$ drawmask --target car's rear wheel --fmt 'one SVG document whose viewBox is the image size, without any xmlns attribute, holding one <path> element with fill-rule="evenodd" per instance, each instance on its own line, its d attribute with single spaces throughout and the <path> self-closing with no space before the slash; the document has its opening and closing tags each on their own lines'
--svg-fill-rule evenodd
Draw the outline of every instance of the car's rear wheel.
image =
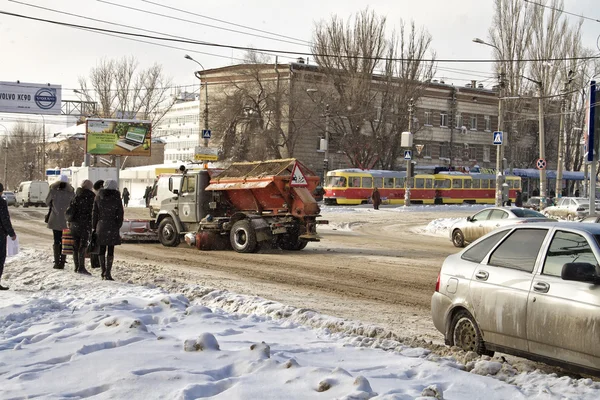
<svg viewBox="0 0 600 400">
<path fill-rule="evenodd" d="M 465 310 L 461 310 L 454 315 L 451 325 L 449 334 L 450 338 L 450 344 L 458 347 L 465 351 L 472 351 L 478 353 L 476 354 L 493 356 L 494 352 L 490 351 L 486 349 L 480 329 L 474 319 L 469 312 Z"/>
<path fill-rule="evenodd" d="M 452 241 L 455 247 L 459 247 L 460 248 L 464 247 L 465 244 L 464 235 L 461 230 L 457 229 L 453 231 L 452 236 Z"/>
</svg>

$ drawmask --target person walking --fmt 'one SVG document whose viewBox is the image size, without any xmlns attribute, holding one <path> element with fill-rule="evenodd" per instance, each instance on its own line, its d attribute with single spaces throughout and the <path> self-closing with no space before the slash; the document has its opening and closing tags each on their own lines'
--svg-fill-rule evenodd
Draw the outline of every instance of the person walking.
<svg viewBox="0 0 600 400">
<path fill-rule="evenodd" d="M 377 187 L 375 187 L 371 195 L 371 197 L 374 209 L 377 210 L 379 209 L 379 205 L 381 204 L 381 196 L 379 191 Z"/>
<path fill-rule="evenodd" d="M 128 207 L 128 203 L 130 199 L 130 194 L 127 188 L 125 186 L 123 189 L 122 197 L 124 205 L 124 207 Z"/>
<path fill-rule="evenodd" d="M 74 241 L 74 249 L 73 256 L 75 267 L 75 272 L 80 274 L 91 275 L 85 267 L 85 255 L 92 229 L 92 214 L 94 201 L 96 196 L 93 190 L 93 183 L 87 179 L 82 182 L 80 187 L 78 188 L 69 208 L 70 214 L 66 216 L 69 221 L 69 225 Z"/>
<path fill-rule="evenodd" d="M 94 201 L 93 212 L 93 219 L 92 223 L 93 229 L 97 236 L 97 243 L 100 247 L 99 260 L 102 273 L 102 279 L 107 280 L 113 280 L 111 273 L 114 259 L 114 245 L 121 245 L 120 233 L 120 229 L 123 223 L 124 213 L 124 209 L 122 204 L 117 181 L 109 179 L 104 182 L 104 188 L 100 190 Z"/>
<path fill-rule="evenodd" d="M 65 175 L 61 175 L 60 180 L 50 185 L 49 191 L 45 202 L 51 209 L 48 220 L 47 227 L 53 231 L 54 241 L 53 247 L 54 255 L 54 269 L 64 269 L 67 256 L 62 254 L 62 237 L 63 229 L 67 229 L 66 211 L 74 195 L 73 187 L 68 182 L 68 177 Z"/>
<path fill-rule="evenodd" d="M 0 284 L 3 272 L 5 262 L 6 258 L 7 248 L 7 237 L 10 237 L 13 241 L 16 240 L 16 235 L 13 229 L 7 204 L 5 200 L 1 197 L 4 191 L 3 184 L 0 183 Z M 0 291 L 8 290 L 10 288 L 0 285 Z"/>
<path fill-rule="evenodd" d="M 517 190 L 516 193 L 515 202 L 515 206 L 517 207 L 521 207 L 523 206 L 522 193 L 520 190 Z"/>
<path fill-rule="evenodd" d="M 150 204 L 152 190 L 152 186 L 147 186 L 145 190 L 144 197 L 143 197 L 145 201 L 145 207 L 148 208 L 149 208 Z"/>
</svg>

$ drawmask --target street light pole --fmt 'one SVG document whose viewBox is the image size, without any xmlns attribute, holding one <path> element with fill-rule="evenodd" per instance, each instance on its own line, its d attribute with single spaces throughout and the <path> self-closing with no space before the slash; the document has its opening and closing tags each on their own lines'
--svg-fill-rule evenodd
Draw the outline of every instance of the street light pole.
<svg viewBox="0 0 600 400">
<path fill-rule="evenodd" d="M 495 206 L 499 207 L 502 206 L 502 185 L 504 182 L 504 170 L 503 166 L 504 150 L 504 143 L 507 137 L 503 137 L 502 143 L 496 146 L 496 187 Z M 498 78 L 499 82 L 498 101 L 498 131 L 502 133 L 503 125 L 503 93 L 505 74 L 505 68 L 503 63 L 501 63 L 501 70 Z M 475 43 L 485 45 L 496 49 L 501 59 L 503 59 L 502 52 L 498 47 L 490 43 L 488 43 L 479 38 L 475 38 L 471 41 Z"/>
<path fill-rule="evenodd" d="M 208 97 L 208 86 L 207 82 L 204 82 L 205 92 L 205 97 L 204 120 L 204 129 L 207 130 L 209 129 L 209 120 Z M 183 58 L 193 61 L 201 67 L 204 73 L 205 69 L 201 63 L 194 59 L 190 56 L 186 54 Z M 202 115 L 201 102 L 200 100 L 201 96 L 199 94 L 199 119 Z M 201 143 L 203 138 L 202 137 L 202 131 L 203 130 L 199 129 L 199 143 Z M 201 75 L 196 72 L 195 75 L 200 81 L 202 85 L 201 79 Z M 204 139 L 204 146 L 208 148 L 208 139 Z"/>
<path fill-rule="evenodd" d="M 568 74 L 567 79 L 564 83 L 561 99 L 561 112 L 559 126 L 558 158 L 556 181 L 556 187 L 555 192 L 557 197 L 562 197 L 562 181 L 564 165 L 565 161 L 566 133 L 564 126 L 564 121 L 566 110 L 566 95 L 568 88 L 574 77 L 574 73 L 571 69 Z"/>
<path fill-rule="evenodd" d="M 38 114 L 42 117 L 43 123 L 43 139 L 42 160 L 43 158 L 42 167 L 42 180 L 45 176 L 46 166 L 46 137 L 45 122 L 45 118 L 43 114 Z"/>
</svg>

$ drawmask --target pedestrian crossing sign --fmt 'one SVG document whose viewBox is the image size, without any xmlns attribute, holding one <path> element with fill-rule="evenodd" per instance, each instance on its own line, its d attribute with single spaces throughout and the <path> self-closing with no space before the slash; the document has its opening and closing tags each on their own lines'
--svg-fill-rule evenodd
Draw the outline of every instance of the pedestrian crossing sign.
<svg viewBox="0 0 600 400">
<path fill-rule="evenodd" d="M 497 131 L 493 132 L 493 144 L 496 145 L 502 145 L 503 143 L 503 132 L 501 131 Z"/>
<path fill-rule="evenodd" d="M 410 150 L 405 150 L 404 153 L 404 159 L 407 160 L 411 160 L 412 158 L 412 151 Z"/>
</svg>

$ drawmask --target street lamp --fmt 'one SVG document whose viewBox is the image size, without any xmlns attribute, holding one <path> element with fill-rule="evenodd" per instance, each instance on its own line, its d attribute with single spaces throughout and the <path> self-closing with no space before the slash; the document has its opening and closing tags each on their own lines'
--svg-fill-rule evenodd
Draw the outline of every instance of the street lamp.
<svg viewBox="0 0 600 400">
<path fill-rule="evenodd" d="M 539 113 L 539 157 L 541 160 L 545 160 L 545 146 L 544 117 L 543 86 L 542 82 L 529 78 L 525 76 L 521 76 L 525 79 L 530 81 L 538 86 L 539 92 L 539 107 L 538 105 Z M 546 185 L 547 185 L 546 178 L 546 169 L 541 167 L 540 172 L 540 194 L 541 198 L 540 208 L 544 208 L 545 206 L 547 192 Z"/>
<path fill-rule="evenodd" d="M 208 120 L 209 116 L 208 101 L 208 86 L 207 82 L 204 83 L 205 89 L 205 97 L 204 120 L 204 129 L 207 130 L 209 129 L 209 124 Z M 205 69 L 201 63 L 191 57 L 190 55 L 186 54 L 184 58 L 194 62 L 201 67 L 204 73 Z M 201 84 L 201 74 L 195 71 L 195 75 L 199 80 Z M 201 142 L 202 136 L 202 131 L 203 130 L 199 129 L 199 143 Z M 208 148 L 208 139 L 204 139 L 204 146 Z M 199 113 L 201 113 L 201 108 L 200 95 L 199 98 Z"/>
<path fill-rule="evenodd" d="M 326 104 L 325 109 L 325 138 L 324 155 L 323 168 L 324 166 L 323 179 L 323 184 L 325 182 L 329 168 L 329 119 L 330 115 L 329 108 L 329 104 Z M 306 91 L 309 97 L 314 101 L 309 93 L 314 93 L 318 92 L 318 89 L 308 88 Z"/>
<path fill-rule="evenodd" d="M 506 138 L 504 136 L 502 143 L 496 146 L 496 169 L 497 173 L 496 180 L 496 188 L 495 205 L 498 207 L 502 205 L 502 187 L 504 171 L 502 163 L 504 155 L 504 142 Z M 503 93 L 505 72 L 504 63 L 500 62 L 501 70 L 499 78 L 498 109 L 498 131 L 502 132 L 503 122 Z M 495 45 L 486 42 L 479 38 L 475 38 L 471 40 L 475 43 L 485 45 L 496 49 L 502 60 L 503 58 L 502 51 Z"/>
</svg>

